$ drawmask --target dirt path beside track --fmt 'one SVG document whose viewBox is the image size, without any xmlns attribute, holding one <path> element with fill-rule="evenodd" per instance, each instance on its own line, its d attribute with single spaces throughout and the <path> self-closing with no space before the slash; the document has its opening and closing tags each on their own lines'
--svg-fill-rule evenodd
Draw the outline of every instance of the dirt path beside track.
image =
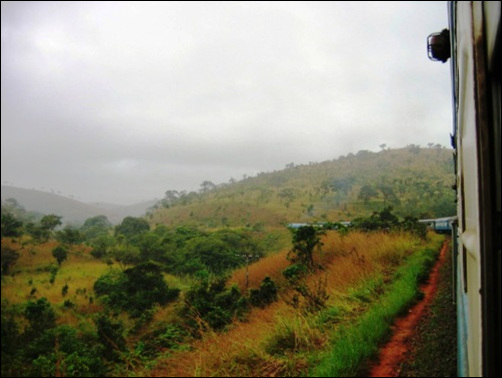
<svg viewBox="0 0 502 378">
<path fill-rule="evenodd" d="M 449 245 L 446 241 L 441 250 L 440 255 L 431 272 L 428 281 L 419 288 L 424 294 L 423 298 L 409 310 L 407 315 L 398 319 L 392 327 L 392 335 L 390 341 L 381 348 L 378 360 L 374 365 L 370 366 L 370 377 L 398 377 L 400 374 L 401 366 L 409 351 L 410 347 L 410 339 L 413 335 L 419 322 L 432 302 L 437 291 L 440 274 L 439 272 L 440 268 L 445 262 Z"/>
</svg>

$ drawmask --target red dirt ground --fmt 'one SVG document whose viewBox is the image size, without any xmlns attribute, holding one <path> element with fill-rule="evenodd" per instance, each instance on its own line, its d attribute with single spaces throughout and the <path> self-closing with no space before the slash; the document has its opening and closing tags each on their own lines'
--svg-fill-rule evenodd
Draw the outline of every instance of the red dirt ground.
<svg viewBox="0 0 502 378">
<path fill-rule="evenodd" d="M 446 241 L 443 246 L 438 260 L 432 270 L 427 283 L 421 286 L 420 289 L 424 294 L 424 298 L 409 310 L 407 315 L 398 319 L 392 327 L 393 334 L 390 340 L 380 351 L 378 362 L 374 365 L 370 367 L 370 372 L 369 377 L 398 377 L 400 373 L 400 368 L 401 364 L 404 360 L 409 349 L 409 342 L 410 336 L 412 336 L 419 321 L 431 303 L 437 290 L 439 277 L 439 269 L 445 261 L 449 244 Z"/>
</svg>

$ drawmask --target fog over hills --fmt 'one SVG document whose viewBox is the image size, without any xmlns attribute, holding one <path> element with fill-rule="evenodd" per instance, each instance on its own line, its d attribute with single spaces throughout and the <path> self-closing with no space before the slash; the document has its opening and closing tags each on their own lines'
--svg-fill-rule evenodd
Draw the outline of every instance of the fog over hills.
<svg viewBox="0 0 502 378">
<path fill-rule="evenodd" d="M 61 215 L 64 223 L 82 224 L 89 217 L 104 215 L 114 224 L 120 223 L 125 216 L 143 216 L 150 209 L 149 219 L 152 224 L 163 224 L 172 226 L 189 225 L 204 227 L 240 227 L 258 224 L 278 226 L 290 222 L 349 220 L 359 216 L 369 216 L 374 211 L 380 211 L 386 206 L 392 206 L 397 214 L 402 217 L 409 215 L 421 218 L 448 216 L 455 213 L 454 193 L 450 187 L 454 181 L 451 151 L 440 146 L 425 148 L 412 145 L 401 149 L 385 149 L 379 152 L 362 151 L 325 162 L 300 165 L 289 164 L 284 170 L 258 173 L 255 177 L 248 177 L 240 181 L 232 180 L 224 185 L 205 181 L 198 192 L 167 190 L 165 198 L 127 206 L 105 203 L 86 203 L 51 193 L 2 185 L 2 201 L 13 198 L 28 211 Z"/>
<path fill-rule="evenodd" d="M 141 203 L 127 206 L 101 203 L 88 204 L 80 201 L 52 193 L 31 189 L 20 188 L 1 185 L 1 196 L 2 202 L 13 197 L 25 210 L 47 214 L 54 214 L 62 216 L 63 223 L 68 224 L 82 224 L 87 218 L 99 215 L 104 215 L 114 224 L 120 223 L 125 216 L 141 216 L 145 214 L 148 208 L 155 204 L 157 200 L 153 200 Z"/>
</svg>

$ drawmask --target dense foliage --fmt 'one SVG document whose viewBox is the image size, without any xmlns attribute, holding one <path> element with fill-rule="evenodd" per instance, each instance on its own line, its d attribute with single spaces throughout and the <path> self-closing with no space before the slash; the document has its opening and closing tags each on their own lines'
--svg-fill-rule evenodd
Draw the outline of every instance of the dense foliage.
<svg viewBox="0 0 502 378">
<path fill-rule="evenodd" d="M 170 289 L 163 279 L 161 266 L 153 262 L 146 262 L 137 265 L 122 272 L 113 271 L 102 276 L 94 283 L 94 290 L 98 296 L 106 296 L 106 302 L 114 308 L 126 311 L 133 317 L 139 317 L 145 311 L 151 308 L 156 304 L 160 305 L 164 305 L 174 300 L 178 297 L 179 289 Z"/>
<path fill-rule="evenodd" d="M 222 278 L 213 280 L 207 279 L 203 279 L 185 294 L 185 305 L 182 313 L 188 325 L 195 331 L 211 329 L 220 330 L 232 322 L 234 318 L 242 317 L 248 310 L 247 300 L 241 294 L 240 290 L 235 285 L 228 289 L 226 287 L 226 280 Z"/>
<path fill-rule="evenodd" d="M 361 230 L 366 232 L 377 231 L 391 231 L 400 230 L 409 232 L 425 240 L 427 228 L 425 224 L 419 222 L 417 218 L 409 216 L 405 217 L 404 220 L 400 221 L 397 216 L 392 213 L 393 208 L 389 206 L 378 212 L 374 212 L 370 217 L 354 219 L 351 223 L 351 228 Z"/>
</svg>

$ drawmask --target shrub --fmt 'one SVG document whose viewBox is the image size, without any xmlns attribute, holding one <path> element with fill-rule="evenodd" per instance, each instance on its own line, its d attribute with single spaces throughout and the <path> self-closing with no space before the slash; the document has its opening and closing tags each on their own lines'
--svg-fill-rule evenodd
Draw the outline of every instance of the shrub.
<svg viewBox="0 0 502 378">
<path fill-rule="evenodd" d="M 69 377 L 92 376 L 103 376 L 106 372 L 105 366 L 101 358 L 103 354 L 103 347 L 96 343 L 92 335 L 83 333 L 67 325 L 63 325 L 56 328 L 50 329 L 45 332 L 37 339 L 30 344 L 28 350 L 31 357 L 31 367 L 28 376 L 65 376 Z"/>
<path fill-rule="evenodd" d="M 65 284 L 62 288 L 62 292 L 61 292 L 63 297 L 67 295 L 66 294 L 68 293 L 69 288 L 68 284 Z"/>
<path fill-rule="evenodd" d="M 58 265 L 60 266 L 62 262 L 66 260 L 68 255 L 68 251 L 67 248 L 61 245 L 59 245 L 53 249 L 52 252 L 53 257 L 57 260 Z"/>
<path fill-rule="evenodd" d="M 263 279 L 259 289 L 251 289 L 249 295 L 250 304 L 257 307 L 265 307 L 273 302 L 277 301 L 277 287 L 274 281 L 272 281 L 268 276 Z"/>
<path fill-rule="evenodd" d="M 185 305 L 181 314 L 187 318 L 187 323 L 195 332 L 202 328 L 208 327 L 215 330 L 220 330 L 232 322 L 235 317 L 242 318 L 248 309 L 247 299 L 243 298 L 239 290 L 236 286 L 226 289 L 226 280 L 223 278 L 218 278 L 211 282 L 207 279 L 203 280 L 189 290 L 185 296 Z"/>
<path fill-rule="evenodd" d="M 297 282 L 300 279 L 304 277 L 308 272 L 308 270 L 306 266 L 302 264 L 293 264 L 286 268 L 283 272 L 283 276 L 291 283 Z"/>
<path fill-rule="evenodd" d="M 27 331 L 30 335 L 34 336 L 38 335 L 42 333 L 46 330 L 54 327 L 56 318 L 54 311 L 51 306 L 48 300 L 44 296 L 36 301 L 28 301 L 25 309 L 24 314 L 29 323 L 29 327 Z"/>
<path fill-rule="evenodd" d="M 95 321 L 97 328 L 99 342 L 104 346 L 103 355 L 107 360 L 114 361 L 118 360 L 121 352 L 125 350 L 126 344 L 125 340 L 123 336 L 124 328 L 123 324 L 119 321 L 114 321 L 104 314 L 100 314 L 95 319 Z"/>
<path fill-rule="evenodd" d="M 8 246 L 5 246 L 3 242 L 1 245 L 1 274 L 4 275 L 8 275 L 10 271 L 10 268 L 16 263 L 20 256 L 18 252 Z"/>
<path fill-rule="evenodd" d="M 94 290 L 98 296 L 107 296 L 106 301 L 113 307 L 126 311 L 133 317 L 139 317 L 146 310 L 152 308 L 155 304 L 164 305 L 176 299 L 179 294 L 179 289 L 173 289 L 168 287 L 163 277 L 160 265 L 152 262 L 147 262 L 128 269 L 123 272 L 110 272 L 100 277 L 94 284 Z"/>
<path fill-rule="evenodd" d="M 288 258 L 294 263 L 298 263 L 303 265 L 310 269 L 314 269 L 314 263 L 313 254 L 315 249 L 322 246 L 321 237 L 324 231 L 313 226 L 304 226 L 292 231 L 293 235 L 293 248 L 288 255 Z"/>
<path fill-rule="evenodd" d="M 176 324 L 168 324 L 144 335 L 141 339 L 144 345 L 142 354 L 153 357 L 160 353 L 166 349 L 170 349 L 175 350 L 180 349 L 180 345 L 184 342 L 189 335 L 182 327 Z"/>
</svg>

